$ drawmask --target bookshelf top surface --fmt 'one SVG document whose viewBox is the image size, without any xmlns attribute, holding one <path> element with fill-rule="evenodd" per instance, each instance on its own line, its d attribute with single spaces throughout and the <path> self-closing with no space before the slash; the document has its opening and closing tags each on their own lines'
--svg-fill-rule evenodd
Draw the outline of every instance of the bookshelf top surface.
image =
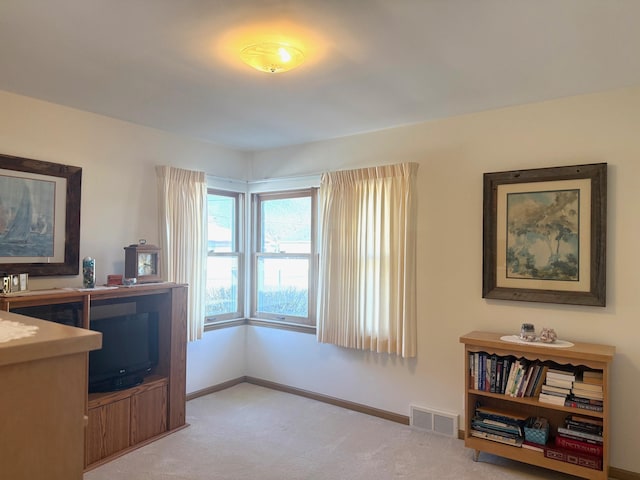
<svg viewBox="0 0 640 480">
<path fill-rule="evenodd" d="M 521 354 L 526 355 L 527 353 L 532 354 L 569 359 L 590 360 L 604 362 L 611 362 L 615 353 L 615 346 L 588 343 L 574 342 L 574 346 L 563 348 L 552 348 L 541 343 L 521 344 L 523 343 L 514 343 L 501 340 L 505 333 L 499 333 L 474 331 L 460 337 L 460 343 L 481 347 L 514 352 L 515 355 Z"/>
</svg>

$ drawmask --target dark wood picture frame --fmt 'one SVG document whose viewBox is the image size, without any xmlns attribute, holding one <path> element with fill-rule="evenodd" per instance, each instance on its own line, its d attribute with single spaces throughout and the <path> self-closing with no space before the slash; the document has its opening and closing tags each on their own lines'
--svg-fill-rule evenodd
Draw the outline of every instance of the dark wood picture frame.
<svg viewBox="0 0 640 480">
<path fill-rule="evenodd" d="M 79 273 L 80 216 L 82 168 L 78 167 L 59 164 L 37 160 L 0 154 L 0 169 L 39 175 L 46 177 L 58 177 L 66 180 L 66 192 L 64 192 L 65 215 L 64 228 L 64 260 L 57 262 L 31 262 L 1 263 L 3 257 L 0 257 L 0 272 L 10 274 L 27 273 L 31 276 L 52 276 L 75 275 Z"/>
<path fill-rule="evenodd" d="M 484 173 L 483 204 L 483 298 L 595 306 L 606 306 L 606 225 L 607 195 L 607 163 L 579 165 L 488 173 Z M 557 281 L 566 278 L 528 278 L 515 275 L 511 278 L 510 266 L 519 265 L 518 259 L 514 260 L 513 249 L 509 250 L 507 238 L 520 238 L 527 233 L 526 229 L 510 218 L 507 198 L 509 190 L 521 195 L 521 201 L 528 195 L 561 195 L 565 192 L 576 192 L 577 203 L 585 208 L 571 209 L 572 215 L 584 215 L 576 224 L 585 226 L 574 235 L 577 252 L 582 242 L 589 247 L 581 249 L 575 270 L 577 279 L 582 275 L 583 285 L 573 288 L 573 282 Z M 562 232 L 545 229 L 550 220 L 542 215 L 543 207 L 535 207 L 521 217 L 529 221 L 535 218 L 541 219 L 531 228 L 546 232 L 551 246 L 559 245 Z M 547 213 L 553 210 L 557 213 L 557 203 L 547 207 Z M 550 256 L 547 265 L 552 265 Z"/>
</svg>

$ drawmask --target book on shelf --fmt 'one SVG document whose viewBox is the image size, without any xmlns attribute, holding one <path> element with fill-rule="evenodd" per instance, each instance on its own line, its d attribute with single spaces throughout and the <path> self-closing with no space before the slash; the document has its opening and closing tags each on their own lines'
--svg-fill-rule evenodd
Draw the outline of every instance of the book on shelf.
<svg viewBox="0 0 640 480">
<path fill-rule="evenodd" d="M 589 399 L 594 400 L 604 400 L 604 392 L 597 392 L 588 390 L 584 390 L 577 388 L 572 388 L 570 393 L 577 397 Z"/>
<path fill-rule="evenodd" d="M 533 364 L 525 365 L 525 366 L 522 372 L 522 376 L 520 377 L 520 381 L 516 387 L 514 394 L 515 397 L 523 397 L 528 384 L 531 379 L 531 375 L 533 371 Z"/>
<path fill-rule="evenodd" d="M 477 384 L 476 389 L 482 391 L 490 391 L 490 379 L 491 359 L 488 354 L 484 352 L 480 352 L 477 359 L 478 361 L 478 367 Z"/>
<path fill-rule="evenodd" d="M 510 396 L 516 397 L 520 396 L 520 392 L 523 385 L 526 381 L 527 374 L 529 370 L 529 366 L 528 361 L 524 360 L 520 361 L 521 366 L 519 371 L 516 371 L 516 379 L 514 380 L 514 384 L 512 389 L 510 392 Z"/>
<path fill-rule="evenodd" d="M 565 427 L 557 427 L 557 433 L 566 436 L 566 437 L 582 439 L 588 441 L 598 442 L 596 443 L 602 444 L 603 440 L 603 436 L 597 434 L 589 433 Z"/>
<path fill-rule="evenodd" d="M 522 430 L 516 425 L 503 424 L 501 425 L 490 421 L 474 418 L 472 421 L 472 428 L 479 431 L 501 435 L 507 438 L 516 438 L 522 436 Z"/>
<path fill-rule="evenodd" d="M 565 396 L 558 395 L 541 392 L 538 397 L 538 401 L 544 403 L 552 404 L 557 405 L 565 405 L 566 400 Z"/>
<path fill-rule="evenodd" d="M 512 438 L 490 432 L 482 431 L 471 429 L 471 434 L 472 436 L 501 443 L 511 445 L 517 447 L 521 447 L 523 442 L 522 437 L 518 437 Z"/>
<path fill-rule="evenodd" d="M 508 383 L 511 369 L 512 366 L 515 361 L 515 357 L 503 357 L 503 366 L 501 383 L 499 393 L 504 394 Z"/>
<path fill-rule="evenodd" d="M 550 386 L 568 389 L 571 389 L 575 383 L 571 380 L 565 379 L 559 379 L 547 376 L 545 380 L 545 384 Z"/>
<path fill-rule="evenodd" d="M 534 392 L 535 385 L 538 380 L 542 366 L 539 362 L 535 362 L 531 367 L 531 374 L 528 381 L 525 389 L 522 396 L 528 397 L 532 396 L 533 390 Z"/>
<path fill-rule="evenodd" d="M 566 438 L 570 438 L 574 440 L 579 440 L 585 443 L 589 443 L 593 445 L 602 445 L 604 440 L 594 440 L 583 435 L 580 434 L 585 432 L 579 432 L 576 430 L 570 430 L 565 427 L 561 427 L 565 429 L 558 431 L 558 436 L 562 436 Z M 594 438 L 598 438 L 603 439 L 602 434 L 598 435 L 594 434 Z"/>
<path fill-rule="evenodd" d="M 498 360 L 496 368 L 496 378 L 495 393 L 502 393 L 502 379 L 505 359 L 501 357 L 498 357 Z"/>
<path fill-rule="evenodd" d="M 517 395 L 517 390 L 522 380 L 522 377 L 526 369 L 526 365 L 527 361 L 523 359 L 514 362 L 514 364 L 512 368 L 514 373 L 510 376 L 510 380 L 505 391 L 505 394 L 514 397 Z"/>
<path fill-rule="evenodd" d="M 574 414 L 570 414 L 566 419 L 569 420 L 586 424 L 590 424 L 597 425 L 602 427 L 604 423 L 603 419 Z"/>
<path fill-rule="evenodd" d="M 524 448 L 539 452 L 544 452 L 544 446 L 533 442 L 527 441 L 525 438 L 522 443 L 521 447 Z"/>
<path fill-rule="evenodd" d="M 472 424 L 476 424 L 484 426 L 489 428 L 493 428 L 502 429 L 508 432 L 517 434 L 521 434 L 521 430 L 518 424 L 512 422 L 500 421 L 494 420 L 490 418 L 474 417 L 472 420 Z"/>
<path fill-rule="evenodd" d="M 573 384 L 573 388 L 589 391 L 598 392 L 603 392 L 603 385 L 601 384 L 596 384 L 586 383 L 583 381 L 576 380 Z"/>
<path fill-rule="evenodd" d="M 570 415 L 566 418 L 565 423 L 565 427 L 571 430 L 575 430 L 598 435 L 602 435 L 603 429 L 603 421 L 582 421 L 579 417 Z"/>
<path fill-rule="evenodd" d="M 598 385 L 603 385 L 603 372 L 600 370 L 596 371 L 586 370 L 582 372 L 582 382 L 586 383 Z"/>
<path fill-rule="evenodd" d="M 587 427 L 583 424 L 576 425 L 576 423 L 566 422 L 564 428 L 565 428 L 573 432 L 580 433 L 586 433 L 602 437 L 603 433 L 603 428 L 595 426 Z"/>
<path fill-rule="evenodd" d="M 509 372 L 506 379 L 502 394 L 508 395 L 510 390 L 512 389 L 516 371 L 520 365 L 518 360 L 514 359 L 514 360 L 510 362 L 509 368 Z"/>
<path fill-rule="evenodd" d="M 536 380 L 536 384 L 534 385 L 530 396 L 534 397 L 538 397 L 541 392 L 542 387 L 546 378 L 546 374 L 549 367 L 546 365 L 542 364 Z"/>
<path fill-rule="evenodd" d="M 494 354 L 490 359 L 489 382 L 489 391 L 492 393 L 496 393 L 496 378 L 497 372 L 498 356 Z"/>
<path fill-rule="evenodd" d="M 478 382 L 480 363 L 480 354 L 476 351 L 473 355 L 473 389 L 476 390 L 478 389 Z"/>
<path fill-rule="evenodd" d="M 540 369 L 538 362 L 533 362 L 528 365 L 527 369 L 522 382 L 518 389 L 516 397 L 523 397 L 530 396 L 530 392 L 533 386 L 535 379 L 536 368 Z"/>
<path fill-rule="evenodd" d="M 489 390 L 489 377 L 491 374 L 491 357 L 490 357 L 486 354 L 485 353 L 484 360 L 484 365 L 483 372 L 484 372 L 482 380 L 482 390 L 486 392 L 490 391 Z"/>
<path fill-rule="evenodd" d="M 476 415 L 482 418 L 509 423 L 524 424 L 528 417 L 527 415 L 505 409 L 501 409 L 477 405 L 476 408 Z"/>
<path fill-rule="evenodd" d="M 478 367 L 477 384 L 476 389 L 484 392 L 486 385 L 486 378 L 487 358 L 487 354 L 484 352 L 480 352 L 478 355 Z"/>
<path fill-rule="evenodd" d="M 561 380 L 568 380 L 572 381 L 572 382 L 576 380 L 576 375 L 575 371 L 571 370 L 564 370 L 556 368 L 549 368 L 547 372 L 547 378 L 553 378 Z"/>
<path fill-rule="evenodd" d="M 603 412 L 603 405 L 596 405 L 579 401 L 571 396 L 564 401 L 564 406 L 569 407 L 581 409 L 588 411 L 599 412 Z"/>
<path fill-rule="evenodd" d="M 600 456 L 591 455 L 573 450 L 561 448 L 548 444 L 544 449 L 544 456 L 548 458 L 598 470 L 602 470 L 602 457 Z"/>
<path fill-rule="evenodd" d="M 556 447 L 562 448 L 591 455 L 603 457 L 603 447 L 602 445 L 586 442 L 582 440 L 574 438 L 566 437 L 562 435 L 556 435 L 554 442 Z"/>
<path fill-rule="evenodd" d="M 582 436 L 574 435 L 568 433 L 558 432 L 557 436 L 563 436 L 563 437 L 577 440 L 582 441 L 586 443 L 597 445 L 603 445 L 603 442 L 586 438 Z"/>
<path fill-rule="evenodd" d="M 469 381 L 468 388 L 471 389 L 475 389 L 475 384 L 474 363 L 474 353 L 469 351 L 468 356 L 468 369 L 469 367 L 468 380 Z"/>
<path fill-rule="evenodd" d="M 591 399 L 584 397 L 577 396 L 573 394 L 570 394 L 568 398 L 574 401 L 582 403 L 594 405 L 599 406 L 603 406 L 603 400 L 597 399 Z"/>
<path fill-rule="evenodd" d="M 565 396 L 565 397 L 571 393 L 571 389 L 559 387 L 551 386 L 553 385 L 544 384 L 541 388 L 541 392 L 553 394 L 557 394 Z"/>
</svg>

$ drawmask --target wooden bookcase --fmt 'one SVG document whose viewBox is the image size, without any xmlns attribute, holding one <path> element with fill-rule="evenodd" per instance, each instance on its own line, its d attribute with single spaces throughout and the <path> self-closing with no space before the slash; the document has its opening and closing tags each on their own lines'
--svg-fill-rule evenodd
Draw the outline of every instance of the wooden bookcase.
<svg viewBox="0 0 640 480">
<path fill-rule="evenodd" d="M 512 343 L 500 340 L 503 335 L 494 333 L 474 331 L 459 338 L 465 347 L 465 428 L 464 439 L 466 447 L 474 449 L 474 459 L 477 460 L 480 452 L 485 452 L 592 480 L 607 480 L 610 454 L 609 447 L 610 410 L 609 387 L 610 365 L 614 357 L 615 347 L 604 345 L 581 343 L 574 342 L 573 347 L 555 348 L 534 343 L 530 344 Z M 509 356 L 535 361 L 547 362 L 561 366 L 583 367 L 603 371 L 603 411 L 599 412 L 539 402 L 535 397 L 516 397 L 472 389 L 470 385 L 470 368 L 469 353 L 483 352 L 504 357 Z M 529 416 L 540 416 L 549 419 L 551 427 L 551 436 L 555 435 L 557 427 L 562 425 L 566 416 L 572 414 L 603 419 L 603 470 L 597 470 L 574 464 L 545 457 L 543 453 L 471 436 L 471 422 L 478 402 L 485 406 L 507 410 Z"/>
<path fill-rule="evenodd" d="M 0 309 L 29 316 L 46 319 L 82 328 L 90 328 L 92 316 L 108 316 L 116 312 L 158 312 L 158 364 L 142 384 L 128 389 L 112 392 L 87 394 L 84 401 L 88 420 L 85 435 L 85 468 L 89 469 L 169 433 L 185 426 L 186 386 L 186 328 L 187 286 L 171 283 L 160 283 L 110 289 L 57 289 L 25 292 L 0 296 Z"/>
</svg>

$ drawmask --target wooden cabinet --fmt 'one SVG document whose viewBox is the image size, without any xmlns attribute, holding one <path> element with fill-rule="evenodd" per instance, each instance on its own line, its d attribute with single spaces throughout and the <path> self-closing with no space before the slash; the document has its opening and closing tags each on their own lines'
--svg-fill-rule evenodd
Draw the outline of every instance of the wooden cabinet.
<svg viewBox="0 0 640 480">
<path fill-rule="evenodd" d="M 535 343 L 527 344 L 516 344 L 507 342 L 500 339 L 502 335 L 488 332 L 472 332 L 461 337 L 459 341 L 465 345 L 465 431 L 464 438 L 466 446 L 475 450 L 475 460 L 480 452 L 486 452 L 593 480 L 607 480 L 610 454 L 609 447 L 610 402 L 609 397 L 609 370 L 616 349 L 612 346 L 582 343 L 575 343 L 572 347 L 556 348 Z M 571 366 L 599 371 L 603 372 L 603 411 L 599 412 L 539 402 L 536 397 L 515 397 L 475 389 L 470 386 L 470 368 L 469 353 L 482 352 L 503 357 L 510 356 L 560 366 Z M 558 427 L 562 427 L 566 415 L 573 414 L 603 420 L 603 469 L 599 470 L 545 457 L 544 453 L 495 442 L 490 440 L 471 436 L 471 423 L 477 403 L 485 406 L 502 409 L 527 416 L 544 417 L 549 420 L 551 427 L 551 435 L 555 435 Z"/>
<path fill-rule="evenodd" d="M 130 442 L 134 445 L 161 434 L 166 431 L 167 425 L 167 386 L 165 381 L 163 379 L 147 383 L 147 388 L 142 389 L 131 396 L 131 419 Z"/>
<path fill-rule="evenodd" d="M 89 329 L 91 325 L 91 319 L 119 312 L 158 312 L 158 363 L 140 385 L 120 391 L 87 394 L 87 366 L 86 353 L 82 361 L 82 395 L 81 402 L 88 418 L 85 434 L 84 468 L 92 468 L 128 451 L 185 426 L 186 386 L 186 322 L 187 286 L 170 283 L 90 290 L 74 290 L 60 289 L 26 292 L 22 294 L 0 296 L 0 309 Z"/>
<path fill-rule="evenodd" d="M 88 409 L 88 423 L 86 432 L 85 465 L 90 465 L 126 449 L 130 446 L 130 419 L 131 415 L 130 398 L 125 398 L 99 406 Z"/>
<path fill-rule="evenodd" d="M 83 454 L 87 351 L 100 348 L 100 334 L 6 312 L 0 312 L 0 319 L 37 327 L 38 331 L 32 336 L 0 343 L 0 478 L 15 480 L 81 480 L 84 466 Z"/>
<path fill-rule="evenodd" d="M 142 443 L 149 439 L 164 434 L 167 430 L 167 390 L 168 382 L 166 377 L 154 376 L 145 379 L 144 383 L 135 387 L 121 391 L 102 393 L 94 393 L 89 395 L 88 413 L 88 423 L 86 435 L 86 465 L 90 465 Z"/>
</svg>

